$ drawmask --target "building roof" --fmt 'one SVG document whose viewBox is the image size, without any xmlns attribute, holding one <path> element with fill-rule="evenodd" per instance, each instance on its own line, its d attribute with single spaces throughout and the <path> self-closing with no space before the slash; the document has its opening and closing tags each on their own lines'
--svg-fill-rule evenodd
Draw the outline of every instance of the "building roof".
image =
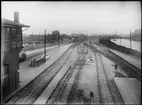
<svg viewBox="0 0 142 105">
<path fill-rule="evenodd" d="M 26 25 L 19 23 L 6 19 L 3 19 L 2 17 L 2 26 L 12 26 L 10 27 L 15 26 L 27 27 L 31 27 L 28 25 Z"/>
</svg>

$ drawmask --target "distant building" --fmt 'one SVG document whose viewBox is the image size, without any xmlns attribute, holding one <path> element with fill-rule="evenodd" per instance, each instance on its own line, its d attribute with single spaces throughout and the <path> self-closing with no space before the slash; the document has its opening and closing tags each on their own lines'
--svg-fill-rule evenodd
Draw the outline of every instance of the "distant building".
<svg viewBox="0 0 142 105">
<path fill-rule="evenodd" d="M 57 30 L 53 31 L 52 34 L 53 40 L 58 41 L 59 39 L 60 32 Z"/>
<path fill-rule="evenodd" d="M 14 12 L 14 21 L 13 21 L 6 19 L 2 19 L 2 23 L 1 26 L 2 32 L 1 36 L 2 40 L 1 60 L 2 60 L 1 65 L 1 79 L 2 99 L 15 90 L 19 87 L 19 57 L 19 53 L 23 47 L 22 34 L 22 27 L 31 27 L 28 25 L 20 24 L 19 21 L 19 14 L 18 12 Z"/>
</svg>

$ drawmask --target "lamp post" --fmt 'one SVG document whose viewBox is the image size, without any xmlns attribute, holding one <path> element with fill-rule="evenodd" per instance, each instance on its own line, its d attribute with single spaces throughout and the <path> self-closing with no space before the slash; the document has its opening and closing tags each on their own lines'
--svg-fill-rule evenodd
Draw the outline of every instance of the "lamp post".
<svg viewBox="0 0 142 105">
<path fill-rule="evenodd" d="M 46 61 L 46 30 L 45 28 L 45 32 L 44 45 L 44 54 L 45 56 L 44 55 L 45 59 L 45 63 Z"/>
<path fill-rule="evenodd" d="M 131 29 L 130 31 L 130 50 L 131 48 Z"/>
</svg>

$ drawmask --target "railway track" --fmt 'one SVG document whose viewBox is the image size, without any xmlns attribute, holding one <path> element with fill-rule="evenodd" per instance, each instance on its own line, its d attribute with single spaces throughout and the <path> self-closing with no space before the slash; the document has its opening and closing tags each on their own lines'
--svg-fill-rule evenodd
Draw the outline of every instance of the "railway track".
<svg viewBox="0 0 142 105">
<path fill-rule="evenodd" d="M 34 53 L 34 54 L 29 56 L 28 54 L 26 60 L 19 62 L 22 63 L 36 56 L 41 55 L 45 52 L 44 51 L 40 51 L 36 53 Z M 59 48 L 57 46 L 50 49 L 47 49 L 46 52 Z M 63 44 L 62 46 L 64 46 Z"/>
<path fill-rule="evenodd" d="M 101 46 L 95 45 L 98 47 L 103 51 L 98 50 L 99 52 L 108 58 L 113 61 L 121 67 L 127 72 L 128 76 L 129 77 L 133 77 L 137 79 L 137 80 L 141 82 L 141 70 L 127 61 L 116 54 L 109 50 Z M 96 47 L 91 45 L 90 48 L 92 48 L 92 49 Z M 97 48 L 96 49 L 97 51 Z"/>
<path fill-rule="evenodd" d="M 98 88 L 99 92 L 100 102 L 102 104 L 112 104 L 113 105 L 115 103 L 113 98 L 112 91 L 111 91 L 108 79 L 105 68 L 104 69 L 104 64 L 103 64 L 101 56 L 99 52 L 97 50 L 97 53 L 95 49 L 95 51 L 92 49 L 93 50 L 96 62 L 97 77 L 98 81 Z"/>
<path fill-rule="evenodd" d="M 38 97 L 43 91 L 56 75 L 64 65 L 71 55 L 73 50 L 75 47 L 75 45 L 72 45 L 72 46 L 68 48 L 66 52 L 56 61 L 40 74 L 28 84 L 19 91 L 9 99 L 3 103 L 10 104 L 30 104 L 35 102 L 35 101 Z"/>
<path fill-rule="evenodd" d="M 58 103 L 66 104 L 72 101 L 70 100 L 73 99 L 73 95 L 75 91 L 77 83 L 80 73 L 81 68 L 84 63 L 84 55 L 80 54 L 79 55 L 77 59 L 74 64 L 70 67 L 62 77 L 60 81 L 58 83 L 56 87 L 48 99 L 48 96 L 46 97 L 46 95 L 45 95 L 47 102 L 45 103 L 41 103 L 44 104 L 60 104 Z M 80 47 L 82 46 L 78 45 L 77 47 L 79 52 L 80 51 L 81 51 Z M 36 105 L 39 101 L 40 103 L 41 98 L 38 99 L 40 100 L 35 100 L 38 102 L 35 102 Z M 42 96 L 39 97 L 44 97 L 44 95 Z"/>
<path fill-rule="evenodd" d="M 85 61 L 85 56 L 87 55 L 85 55 L 87 50 L 85 50 L 85 46 L 81 46 L 83 47 L 79 50 L 83 52 L 79 54 L 81 54 L 83 58 L 82 57 L 82 62 L 80 67 L 79 65 L 79 70 L 75 77 L 75 81 L 73 85 L 69 95 L 68 98 L 67 105 L 78 104 L 84 104 L 89 105 L 91 104 L 84 102 L 86 101 L 82 102 L 81 101 L 80 99 L 83 97 L 79 95 L 79 91 L 77 87 L 79 87 L 76 85 L 78 85 L 81 72 L 83 66 L 82 65 L 84 65 Z M 85 99 L 88 101 L 86 98 Z"/>
<path fill-rule="evenodd" d="M 73 45 L 55 62 L 49 67 L 45 70 L 33 80 L 22 89 L 13 96 L 8 100 L 4 103 L 9 104 L 39 104 L 38 102 L 43 101 L 40 99 L 45 99 L 44 101 L 45 103 L 42 102 L 42 104 L 68 104 L 66 105 L 74 104 L 76 99 L 75 98 L 81 99 L 80 98 L 77 94 L 78 91 L 77 88 L 78 81 L 81 73 L 80 73 L 84 64 L 85 60 L 85 55 L 88 51 L 87 47 L 90 47 L 94 54 L 95 59 L 96 63 L 97 83 L 99 94 L 99 98 L 96 100 L 101 104 L 115 104 L 115 100 L 112 93 L 111 87 L 109 83 L 109 82 L 103 62 L 100 54 L 103 53 L 99 51 L 93 46 L 89 46 L 85 47 L 84 44 L 80 44 Z M 71 59 L 71 55 L 76 45 L 77 45 L 78 55 L 75 61 L 71 67 L 69 61 L 69 56 Z M 84 100 L 83 98 L 83 104 L 87 104 L 86 103 L 89 105 L 92 104 L 92 101 L 86 99 L 88 101 L 86 102 L 84 101 L 85 99 Z M 68 61 L 69 65 L 65 67 L 65 66 Z M 60 78 L 55 78 L 58 76 Z M 54 87 L 53 88 L 53 89 L 50 88 Z M 48 86 L 50 85 L 51 87 Z M 51 94 L 46 94 L 49 93 Z M 62 74 L 61 72 L 62 70 Z M 55 83 L 56 81 L 56 85 Z"/>
<path fill-rule="evenodd" d="M 109 57 L 110 58 L 114 61 L 118 63 L 116 64 L 119 64 L 123 69 L 124 67 L 125 72 L 126 70 L 128 74 L 129 72 L 128 76 L 129 74 L 132 78 L 133 77 L 137 78 L 141 83 L 141 70 L 127 61 L 122 58 L 116 54 L 109 50 L 108 50 L 105 48 L 99 47 L 105 52 L 106 52 L 104 55 Z"/>
<path fill-rule="evenodd" d="M 97 86 L 99 93 L 98 91 L 99 98 L 96 100 L 95 98 L 95 102 L 100 102 L 96 104 L 111 104 L 113 105 L 115 103 L 113 97 L 112 92 L 109 85 L 108 78 L 106 74 L 106 73 L 103 62 L 102 63 L 102 59 L 99 52 L 96 52 L 95 48 L 94 51 L 92 48 L 95 57 L 96 65 L 97 80 L 97 84 L 98 88 Z M 70 105 L 75 104 L 79 102 L 80 104 L 84 104 L 88 105 L 95 104 L 92 99 L 85 96 L 80 96 L 78 92 L 80 91 L 77 88 L 78 81 L 75 81 L 74 85 L 72 86 L 72 90 L 71 90 L 69 95 L 68 98 L 67 104 Z M 79 71 L 77 76 L 76 74 L 75 80 L 78 80 L 79 78 L 80 73 Z M 86 48 L 86 51 L 84 47 L 81 51 L 82 51 L 86 52 L 87 50 Z M 85 56 L 83 56 L 84 61 L 85 63 Z M 82 67 L 81 65 L 80 67 Z M 96 95 L 95 93 L 94 95 Z"/>
<path fill-rule="evenodd" d="M 116 89 L 116 86 L 114 90 L 114 86 L 111 85 L 114 85 L 110 79 L 108 79 L 108 78 L 105 67 L 104 66 L 102 59 L 101 52 L 97 50 L 97 49 L 92 46 L 86 45 L 89 47 L 90 47 L 94 54 L 95 59 L 96 63 L 96 70 L 97 82 L 96 80 L 97 85 L 96 89 L 98 90 L 98 93 L 94 95 L 100 96 L 98 97 L 93 100 L 92 99 L 92 103 L 89 99 L 87 100 L 88 102 L 86 103 L 91 104 L 93 103 L 94 104 L 98 103 L 96 104 L 120 104 L 120 103 L 124 104 L 123 100 L 117 88 Z"/>
<path fill-rule="evenodd" d="M 141 83 L 141 70 L 127 61 L 117 55 L 111 51 L 109 51 L 112 55 L 113 56 L 118 57 L 115 59 L 120 59 L 121 63 L 121 65 L 125 65 L 122 67 L 128 71 L 126 72 L 130 72 L 132 74 L 130 75 L 134 75 L 132 76 L 138 79 Z M 126 66 L 126 67 L 125 68 L 125 66 Z"/>
<path fill-rule="evenodd" d="M 54 104 L 52 105 L 60 103 L 64 104 L 68 104 L 67 103 L 69 96 L 69 95 L 72 90 L 71 90 L 72 88 L 75 84 L 76 78 L 74 77 L 78 74 L 79 70 L 77 70 L 78 65 L 79 66 L 82 66 L 83 64 L 83 59 L 80 57 L 79 57 L 74 64 L 66 73 L 63 77 L 53 93 L 50 97 L 47 103 L 45 104 Z"/>
<path fill-rule="evenodd" d="M 67 103 L 70 104 L 74 103 L 74 98 L 76 90 L 76 86 L 77 86 L 80 74 L 83 64 L 84 66 L 85 59 L 83 55 L 82 61 L 80 61 L 79 67 L 79 71 L 77 73 L 74 78 L 75 78 L 75 80 L 72 86 L 70 93 L 68 97 Z"/>
<path fill-rule="evenodd" d="M 47 88 L 48 91 L 46 91 L 46 88 L 45 90 L 39 97 L 34 104 L 40 104 L 38 103 L 47 104 L 54 104 L 52 105 L 62 103 L 67 104 L 68 102 L 69 97 L 73 97 L 70 95 L 71 93 L 75 88 L 76 82 L 78 79 L 80 72 L 82 66 L 84 62 L 84 58 L 83 58 L 82 54 L 79 54 L 78 58 L 76 59 L 74 63 L 70 68 L 65 71 L 66 72 L 59 75 L 61 76 L 62 74 L 62 76 L 57 84 L 56 86 L 56 84 L 53 80 L 51 84 L 52 87 L 52 83 L 54 85 L 53 88 L 55 89 L 51 89 L 48 87 Z M 77 50 L 80 51 L 81 51 L 79 47 L 81 46 L 79 45 L 77 45 Z M 47 92 L 49 91 L 49 88 L 50 90 L 51 91 L 53 92 Z M 42 103 L 41 101 L 42 99 Z M 43 98 L 44 97 L 46 98 Z"/>
</svg>

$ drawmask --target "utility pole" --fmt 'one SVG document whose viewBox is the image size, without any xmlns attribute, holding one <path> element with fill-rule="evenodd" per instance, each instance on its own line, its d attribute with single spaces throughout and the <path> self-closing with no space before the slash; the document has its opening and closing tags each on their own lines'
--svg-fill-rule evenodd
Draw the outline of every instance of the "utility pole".
<svg viewBox="0 0 142 105">
<path fill-rule="evenodd" d="M 46 61 L 46 30 L 45 28 L 45 32 L 44 45 L 44 51 L 45 63 Z"/>
<path fill-rule="evenodd" d="M 120 46 L 121 44 L 121 35 L 120 37 Z"/>
<path fill-rule="evenodd" d="M 130 50 L 131 48 L 131 29 L 130 31 Z"/>
<path fill-rule="evenodd" d="M 99 36 L 99 44 L 100 42 L 100 34 Z"/>
<path fill-rule="evenodd" d="M 60 48 L 60 37 L 59 39 L 60 35 L 59 37 L 60 32 L 58 35 L 58 51 Z"/>
<path fill-rule="evenodd" d="M 32 48 L 33 46 L 33 41 L 34 43 L 33 39 L 34 41 L 33 33 L 32 31 Z"/>
<path fill-rule="evenodd" d="M 117 37 L 117 29 L 116 31 L 115 40 Z"/>
</svg>

